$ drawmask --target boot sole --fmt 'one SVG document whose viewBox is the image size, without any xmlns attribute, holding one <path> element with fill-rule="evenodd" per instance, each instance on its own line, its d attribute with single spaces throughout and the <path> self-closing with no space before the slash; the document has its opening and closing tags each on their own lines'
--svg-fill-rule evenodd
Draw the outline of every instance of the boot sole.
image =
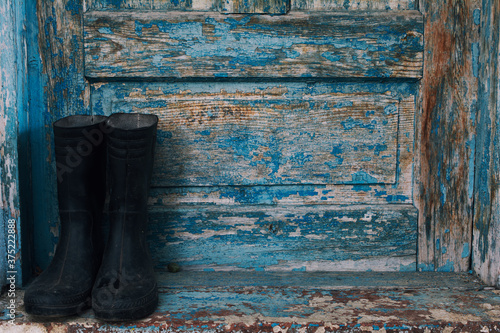
<svg viewBox="0 0 500 333">
<path fill-rule="evenodd" d="M 152 314 L 156 309 L 158 305 L 158 296 L 147 303 L 138 307 L 129 308 L 123 309 L 100 309 L 93 306 L 93 310 L 96 318 L 107 321 L 132 321 L 142 319 Z"/>
<path fill-rule="evenodd" d="M 91 303 L 90 298 L 89 300 L 81 303 L 70 305 L 66 305 L 63 307 L 59 306 L 55 306 L 35 304 L 30 304 L 25 302 L 24 306 L 27 313 L 34 316 L 47 317 L 52 318 L 70 316 L 80 314 L 86 310 L 91 309 Z"/>
</svg>

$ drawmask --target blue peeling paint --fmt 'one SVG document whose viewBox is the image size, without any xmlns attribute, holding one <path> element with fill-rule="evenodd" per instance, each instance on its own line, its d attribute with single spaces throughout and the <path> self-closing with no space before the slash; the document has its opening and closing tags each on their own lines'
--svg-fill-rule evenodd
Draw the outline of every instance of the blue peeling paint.
<svg viewBox="0 0 500 333">
<path fill-rule="evenodd" d="M 405 202 L 409 201 L 409 197 L 405 195 L 389 195 L 386 197 L 386 201 L 390 203 Z"/>
<path fill-rule="evenodd" d="M 473 17 L 474 23 L 475 25 L 479 25 L 481 20 L 481 10 L 478 8 L 476 8 L 473 12 Z"/>
<path fill-rule="evenodd" d="M 479 74 L 479 65 L 480 67 L 479 60 L 480 53 L 479 48 L 479 43 L 472 43 L 472 63 L 473 73 L 474 77 L 478 78 Z"/>
<path fill-rule="evenodd" d="M 467 143 L 470 150 L 469 160 L 468 171 L 468 196 L 470 200 L 473 197 L 474 193 L 474 188 L 475 166 L 475 146 L 476 148 L 475 135 L 470 142 L 471 143 Z"/>
<path fill-rule="evenodd" d="M 384 113 L 388 115 L 395 114 L 399 113 L 398 112 L 398 109 L 396 104 L 390 104 L 384 107 Z"/>
<path fill-rule="evenodd" d="M 470 256 L 470 252 L 469 243 L 465 243 L 463 244 L 463 248 L 462 252 L 461 257 L 464 258 L 464 259 L 469 257 Z"/>
<path fill-rule="evenodd" d="M 447 260 L 446 264 L 442 266 L 438 267 L 436 271 L 441 272 L 454 272 L 454 262 Z"/>
<path fill-rule="evenodd" d="M 321 54 L 321 56 L 328 60 L 332 62 L 336 62 L 342 60 L 343 58 L 343 56 L 337 55 L 331 52 L 325 52 Z"/>
<path fill-rule="evenodd" d="M 378 183 L 378 180 L 374 177 L 363 171 L 359 171 L 353 174 L 352 175 L 352 181 L 348 183 L 351 184 L 374 184 Z"/>
<path fill-rule="evenodd" d="M 434 264 L 431 264 L 419 263 L 418 266 L 417 265 L 419 271 L 424 272 L 431 272 L 435 271 L 435 267 Z"/>
<path fill-rule="evenodd" d="M 102 27 L 98 29 L 99 32 L 103 34 L 114 34 L 114 32 L 108 27 Z"/>
<path fill-rule="evenodd" d="M 350 188 L 354 191 L 359 192 L 367 192 L 371 191 L 371 187 L 367 185 L 355 185 Z"/>
</svg>

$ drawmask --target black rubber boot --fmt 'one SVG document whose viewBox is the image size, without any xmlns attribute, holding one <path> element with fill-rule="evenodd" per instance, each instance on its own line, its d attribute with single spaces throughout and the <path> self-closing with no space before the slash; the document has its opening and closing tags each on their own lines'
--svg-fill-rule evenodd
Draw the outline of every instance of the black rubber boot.
<svg viewBox="0 0 500 333">
<path fill-rule="evenodd" d="M 90 306 L 92 288 L 102 257 L 103 248 L 101 232 L 101 220 L 106 188 L 105 174 L 106 168 L 105 121 L 108 117 L 76 115 L 57 120 L 53 125 L 58 184 L 58 198 L 61 227 L 60 236 L 54 257 L 48 268 L 27 287 L 24 298 L 26 312 L 33 315 L 54 317 L 77 314 Z"/>
<path fill-rule="evenodd" d="M 107 123 L 111 130 L 107 138 L 108 146 L 108 182 L 110 199 L 109 208 L 110 229 L 101 267 L 96 280 L 92 294 L 92 307 L 97 318 L 110 321 L 136 320 L 148 316 L 156 309 L 158 302 L 157 284 L 149 251 L 146 241 L 147 213 L 147 200 L 151 177 L 158 119 L 157 116 L 144 114 L 124 114 L 118 113 L 110 116 Z"/>
</svg>

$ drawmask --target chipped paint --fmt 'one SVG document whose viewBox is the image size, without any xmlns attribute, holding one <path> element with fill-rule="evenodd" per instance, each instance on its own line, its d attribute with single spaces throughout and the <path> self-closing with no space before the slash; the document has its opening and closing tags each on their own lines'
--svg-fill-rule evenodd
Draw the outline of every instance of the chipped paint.
<svg viewBox="0 0 500 333">
<path fill-rule="evenodd" d="M 9 221 L 15 220 L 15 238 L 14 251 L 15 265 L 9 266 L 7 260 L 7 255 L 2 255 L 0 259 L 0 286 L 7 283 L 6 271 L 16 271 L 16 281 L 22 281 L 21 262 L 21 233 L 19 184 L 18 147 L 19 134 L 18 129 L 18 114 L 22 113 L 25 105 L 24 86 L 24 70 L 23 63 L 25 46 L 22 21 L 23 17 L 22 6 L 10 0 L 0 3 L 0 55 L 0 182 L 0 244 L 2 248 L 1 253 L 12 255 L 11 247 L 7 248 L 8 245 L 12 245 L 11 238 L 7 238 Z"/>
<path fill-rule="evenodd" d="M 30 80 L 29 84 L 30 102 L 30 133 L 33 205 L 32 209 L 33 221 L 33 233 L 38 236 L 33 238 L 34 256 L 33 271 L 39 271 L 46 268 L 50 262 L 58 239 L 59 220 L 57 206 L 46 202 L 57 203 L 55 163 L 53 151 L 52 124 L 55 120 L 71 114 L 89 114 L 90 89 L 83 74 L 83 32 L 81 24 L 83 12 L 83 0 L 52 1 L 30 0 L 30 4 L 26 6 L 29 19 L 27 23 L 29 36 L 33 42 L 29 46 L 29 62 Z"/>
<path fill-rule="evenodd" d="M 350 103 L 336 104 L 339 111 L 348 110 L 354 103 L 368 109 L 369 96 L 381 96 L 382 100 L 399 100 L 398 141 L 398 152 L 391 154 L 398 158 L 398 174 L 390 182 L 397 180 L 396 186 L 390 186 L 372 184 L 369 191 L 352 191 L 352 186 L 327 184 L 328 180 L 319 176 L 313 176 L 324 185 L 290 185 L 256 186 L 261 182 L 270 183 L 271 178 L 248 177 L 248 175 L 258 175 L 257 170 L 268 164 L 271 173 L 276 163 L 276 155 L 263 151 L 255 156 L 246 150 L 254 139 L 250 136 L 243 140 L 231 143 L 230 147 L 237 146 L 234 151 L 247 154 L 247 161 L 241 156 L 234 157 L 244 162 L 239 170 L 228 169 L 228 176 L 202 179 L 208 186 L 199 186 L 203 183 L 182 179 L 196 187 L 170 187 L 153 189 L 151 201 L 157 205 L 172 205 L 186 203 L 235 204 L 304 204 L 320 202 L 324 204 L 371 203 L 412 203 L 412 178 L 415 85 L 402 83 L 392 84 L 365 84 L 353 83 L 319 84 L 287 83 L 280 86 L 262 83 L 227 83 L 217 82 L 210 85 L 202 83 L 100 83 L 93 86 L 93 112 L 100 114 L 110 114 L 115 109 L 127 111 L 134 105 L 154 105 L 158 103 L 178 103 L 174 105 L 196 101 L 200 105 L 209 105 L 220 100 L 230 103 L 245 103 L 251 106 L 253 100 L 262 104 L 268 102 L 280 107 L 273 114 L 294 114 L 290 102 L 302 99 L 316 103 L 319 112 L 328 98 Z M 180 133 L 188 125 L 193 129 L 189 131 L 194 137 L 190 149 L 196 149 L 204 154 L 197 155 L 214 168 L 208 173 L 212 176 L 218 176 L 218 168 L 228 168 L 215 163 L 217 157 L 200 148 L 210 139 L 215 145 L 222 137 L 208 125 L 197 123 L 183 125 L 181 129 L 175 129 L 176 117 L 170 117 L 172 123 L 165 123 L 173 129 L 159 131 L 158 160 L 155 173 L 159 179 L 172 183 L 166 176 L 166 170 L 160 166 L 169 164 L 168 143 L 174 130 Z M 373 145 L 372 159 L 363 161 L 367 154 L 347 156 L 341 151 L 340 138 L 331 138 L 332 146 L 325 145 L 325 159 L 333 153 L 334 159 L 345 158 L 346 164 L 339 170 L 347 170 L 345 177 L 337 171 L 348 183 L 352 183 L 352 177 L 357 171 L 348 169 L 355 156 L 362 160 L 359 164 L 369 166 L 378 161 L 386 168 L 387 158 L 375 155 L 377 146 Z M 197 119 L 209 121 L 215 111 L 210 109 L 197 113 Z M 293 149 L 293 143 L 275 141 L 274 146 L 267 144 L 268 148 L 283 147 Z M 310 128 L 305 133 L 304 142 L 312 142 L 316 129 Z M 247 122 L 252 130 L 258 128 L 246 119 L 234 119 L 239 122 Z M 218 182 L 222 184 L 231 181 L 232 186 L 215 186 Z M 196 166 L 197 157 L 185 165 Z M 220 122 L 215 122 L 223 131 L 227 131 Z M 234 186 L 243 182 L 254 186 Z M 306 173 L 300 173 L 299 177 L 312 177 Z M 374 183 L 365 177 L 364 183 Z M 239 174 L 240 180 L 230 175 Z M 351 140 L 348 133 L 345 140 Z M 183 172 L 193 172 L 186 168 Z M 228 155 L 233 166 L 232 156 Z M 230 138 L 235 135 L 228 132 Z M 283 180 L 275 179 L 279 184 Z M 356 178 L 355 183 L 362 181 Z M 301 161 L 296 159 L 292 163 Z"/>
<path fill-rule="evenodd" d="M 285 14 L 289 11 L 290 7 L 290 0 L 250 0 L 252 1 L 244 0 L 226 0 L 222 2 L 220 11 L 225 14 L 249 13 L 260 14 L 272 14 L 274 15 Z"/>
<path fill-rule="evenodd" d="M 479 77 L 478 111 L 476 120 L 477 124 L 476 151 L 475 166 L 478 171 L 475 181 L 475 191 L 474 195 L 475 203 L 473 249 L 473 269 L 487 284 L 499 286 L 500 266 L 500 235 L 499 231 L 500 211 L 500 182 L 499 178 L 500 172 L 500 84 L 499 80 L 500 62 L 500 6 L 498 1 L 483 1 L 483 10 L 479 13 L 475 12 L 475 22 L 479 21 L 481 36 L 479 43 L 480 66 Z"/>
<path fill-rule="evenodd" d="M 394 14 L 382 12 L 342 14 L 310 13 L 293 12 L 283 16 L 230 16 L 211 14 L 154 12 L 145 14 L 138 12 L 91 12 L 85 15 L 85 32 L 86 76 L 96 79 L 110 77 L 147 78 L 172 77 L 176 78 L 257 77 L 287 77 L 330 77 L 387 78 L 391 77 L 406 78 L 420 78 L 422 73 L 423 37 L 422 15 L 416 11 L 407 11 Z M 98 32 L 103 28 L 110 29 L 114 34 Z M 325 56 L 329 52 L 336 57 Z"/>
<path fill-rule="evenodd" d="M 425 56 L 423 76 L 417 116 L 416 163 L 415 203 L 419 211 L 419 262 L 425 267 L 455 271 L 467 271 L 471 265 L 470 257 L 463 257 L 463 244 L 471 242 L 472 237 L 473 187 L 470 182 L 474 180 L 474 154 L 475 126 L 474 117 L 477 106 L 477 80 L 475 76 L 477 69 L 477 50 L 473 44 L 479 40 L 479 30 L 475 22 L 480 1 L 468 0 L 454 3 L 449 2 L 421 1 L 420 8 L 424 14 Z M 437 238 L 441 243 L 441 250 L 435 246 Z"/>
<path fill-rule="evenodd" d="M 150 211 L 150 233 L 149 238 L 152 256 L 160 271 L 171 262 L 176 262 L 185 270 L 203 270 L 207 268 L 218 270 L 255 270 L 259 269 L 269 271 L 301 269 L 308 271 L 333 271 L 337 270 L 372 271 L 392 271 L 416 265 L 416 211 L 412 206 L 402 205 L 382 207 L 378 206 L 263 206 L 198 206 L 194 209 L 190 206 L 161 207 Z"/>
<path fill-rule="evenodd" d="M 223 100 L 215 99 L 180 98 L 139 102 L 131 101 L 113 103 L 112 112 L 145 112 L 157 114 L 160 119 L 156 164 L 160 169 L 155 169 L 156 186 L 194 186 L 311 184 L 394 184 L 396 180 L 398 114 L 385 115 L 384 108 L 392 100 L 383 95 L 332 94 L 323 100 L 294 99 L 286 98 L 257 97 L 253 100 L 248 98 L 240 99 L 238 93 Z M 345 128 L 344 121 L 344 120 L 370 125 Z M 342 108 L 332 108 L 342 100 L 351 101 L 351 106 Z M 333 153 L 337 159 L 332 161 L 331 146 L 338 147 Z M 373 110 L 367 118 L 365 109 Z"/>
<path fill-rule="evenodd" d="M 221 5 L 220 1 L 212 0 L 88 0 L 87 8 L 90 10 L 121 10 L 126 9 L 149 10 L 183 10 L 187 11 L 191 10 L 214 11 L 220 10 Z M 349 10 L 409 10 L 416 9 L 417 5 L 415 0 L 293 0 L 288 2 L 287 6 L 295 10 L 321 11 L 336 10 L 348 11 Z M 245 4 L 248 12 L 256 13 L 264 11 L 265 7 L 263 2 L 258 2 Z M 254 9 L 250 4 L 258 8 Z M 281 3 L 277 1 L 276 5 Z"/>
<path fill-rule="evenodd" d="M 74 332 L 254 332 L 402 332 L 497 332 L 500 328 L 500 298 L 496 291 L 484 290 L 484 286 L 466 275 L 434 273 L 421 275 L 380 273 L 376 274 L 317 273 L 295 272 L 291 273 L 182 272 L 174 274 L 164 274 L 159 277 L 160 303 L 158 309 L 152 316 L 136 322 L 108 323 L 96 320 L 91 311 L 83 312 L 80 316 L 44 321 L 38 321 L 23 312 L 21 306 L 15 327 L 0 323 L 0 330 L 7 329 L 11 332 L 17 329 L 51 332 L 69 331 Z M 1 297 L 0 304 L 6 300 Z M 19 301 L 22 305 L 21 294 Z"/>
</svg>

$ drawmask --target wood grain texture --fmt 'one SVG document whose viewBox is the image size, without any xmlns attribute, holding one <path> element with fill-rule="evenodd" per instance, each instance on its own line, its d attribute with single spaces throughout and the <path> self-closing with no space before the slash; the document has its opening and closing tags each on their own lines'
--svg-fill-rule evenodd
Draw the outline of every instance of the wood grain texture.
<svg viewBox="0 0 500 333">
<path fill-rule="evenodd" d="M 331 94 L 308 99 L 287 99 L 280 96 L 241 96 L 229 94 L 178 97 L 174 99 L 156 100 L 144 102 L 121 102 L 113 104 L 113 112 L 141 112 L 154 114 L 159 117 L 159 143 L 156 150 L 155 186 L 279 185 L 288 184 L 396 184 L 396 178 L 399 101 L 388 96 L 369 94 Z"/>
<path fill-rule="evenodd" d="M 7 281 L 7 271 L 11 272 L 8 277 L 15 275 L 15 281 L 22 281 L 21 263 L 24 259 L 21 255 L 21 235 L 20 204 L 19 159 L 18 146 L 22 141 L 18 128 L 19 118 L 23 112 L 26 104 L 25 95 L 25 68 L 24 64 L 25 54 L 25 40 L 22 31 L 22 7 L 14 1 L 8 0 L 0 2 L 0 63 L 0 193 L 0 249 L 2 254 L 0 258 L 0 287 L 11 283 Z"/>
<path fill-rule="evenodd" d="M 54 156 L 53 152 L 52 123 L 56 120 L 68 115 L 89 113 L 90 89 L 84 77 L 83 30 L 83 0 L 57 0 L 51 1 L 37 0 L 36 5 L 31 6 L 36 9 L 38 33 L 34 33 L 34 40 L 38 42 L 38 53 L 33 53 L 30 62 L 34 75 L 30 80 L 34 81 L 31 87 L 33 94 L 34 108 L 30 115 L 30 123 L 32 150 L 32 162 L 34 234 L 34 252 L 35 272 L 46 268 L 50 262 L 55 250 L 59 234 L 59 222 L 56 189 L 57 180 Z"/>
<path fill-rule="evenodd" d="M 159 288 L 159 306 L 149 318 L 140 321 L 111 323 L 96 319 L 91 309 L 81 313 L 79 317 L 72 316 L 46 321 L 35 320 L 21 308 L 15 325 L 10 326 L 0 321 L 0 329 L 11 332 L 44 332 L 48 333 L 69 332 L 90 333 L 99 332 L 122 333 L 134 331 L 143 333 L 166 332 L 233 333 L 266 332 L 313 333 L 392 332 L 418 333 L 425 332 L 497 332 L 500 328 L 498 311 L 500 307 L 498 292 L 494 290 L 483 290 L 484 286 L 468 274 L 434 273 L 386 273 L 288 272 L 187 272 L 158 274 Z M 21 290 L 15 302 L 22 302 L 23 294 Z M 6 305 L 6 297 L 0 297 L 0 306 Z"/>
<path fill-rule="evenodd" d="M 290 0 L 226 0 L 222 0 L 220 12 L 227 14 L 242 14 L 246 13 L 251 14 L 286 14 L 290 9 Z"/>
<path fill-rule="evenodd" d="M 417 9 L 417 4 L 415 0 L 318 0 L 291 0 L 291 6 L 292 10 L 324 11 L 354 11 L 358 10 L 371 11 L 400 10 L 412 10 Z"/>
<path fill-rule="evenodd" d="M 219 5 L 217 0 L 88 0 L 86 6 L 88 10 L 193 10 L 193 7 L 202 10 L 218 9 Z"/>
<path fill-rule="evenodd" d="M 85 75 L 90 78 L 154 78 L 275 77 L 307 78 L 311 77 L 420 78 L 422 74 L 423 29 L 421 13 L 414 11 L 343 14 L 293 13 L 283 16 L 227 16 L 219 14 L 168 12 L 123 12 L 90 12 L 85 15 Z"/>
<path fill-rule="evenodd" d="M 416 204 L 419 209 L 420 230 L 419 235 L 419 268 L 423 270 L 464 271 L 469 270 L 472 232 L 475 132 L 475 118 L 477 94 L 477 55 L 478 27 L 474 22 L 474 11 L 478 6 L 478 1 L 469 1 L 449 2 L 422 1 L 420 7 L 425 17 L 425 61 L 417 123 L 421 126 L 417 131 L 417 161 Z"/>
<path fill-rule="evenodd" d="M 126 10 L 130 9 L 143 10 L 177 10 L 194 11 L 198 10 L 207 11 L 220 11 L 225 5 L 225 0 L 220 1 L 218 0 L 87 0 L 87 10 Z M 416 0 L 312 0 L 292 0 L 288 6 L 293 10 L 321 11 L 336 10 L 334 11 L 379 10 L 412 10 L 416 9 Z M 257 8 L 263 11 L 265 7 L 263 2 L 255 1 Z M 250 11 L 249 5 L 239 0 L 238 4 L 242 4 Z M 228 5 L 234 3 L 233 1 L 228 1 Z M 278 0 L 273 3 L 278 3 Z M 253 12 L 259 12 L 258 10 Z"/>
<path fill-rule="evenodd" d="M 275 203 L 290 204 L 328 204 L 369 203 L 373 204 L 412 203 L 414 117 L 415 107 L 414 97 L 416 84 L 400 83 L 357 83 L 347 82 L 310 84 L 306 83 L 288 83 L 280 85 L 260 82 L 215 82 L 211 84 L 201 83 L 152 83 L 94 83 L 92 93 L 92 109 L 94 114 L 111 114 L 114 105 L 128 105 L 128 111 L 135 105 L 171 102 L 194 101 L 205 104 L 207 100 L 216 101 L 224 100 L 249 101 L 284 101 L 278 112 L 289 109 L 289 101 L 337 99 L 341 96 L 358 96 L 364 98 L 399 101 L 396 178 L 395 184 L 361 184 L 365 182 L 370 182 L 368 178 L 353 179 L 353 173 L 348 170 L 342 177 L 349 180 L 350 184 L 335 185 L 322 183 L 322 185 L 306 185 L 302 184 L 265 186 L 258 185 L 261 180 L 248 178 L 248 171 L 257 170 L 262 165 L 251 162 L 241 165 L 231 161 L 231 167 L 213 163 L 203 155 L 203 151 L 185 164 L 196 166 L 200 159 L 210 164 L 211 169 L 207 169 L 204 182 L 213 181 L 217 175 L 221 175 L 219 168 L 229 171 L 229 175 L 245 175 L 244 184 L 257 184 L 253 186 L 204 186 L 200 183 L 189 186 L 159 188 L 169 182 L 165 175 L 174 172 L 163 166 L 173 164 L 168 160 L 169 155 L 161 151 L 167 148 L 168 135 L 160 137 L 155 172 L 152 183 L 155 188 L 151 200 L 157 204 L 173 205 L 187 203 L 205 203 L 231 205 L 250 204 L 271 204 Z M 176 123 L 163 120 L 159 127 L 176 127 Z M 205 142 L 193 142 L 192 147 L 204 147 Z M 299 168 L 295 173 L 300 177 L 311 176 L 301 173 Z M 204 136 L 200 133 L 191 132 L 201 140 Z M 277 145 L 294 148 L 292 144 L 285 146 L 278 140 Z M 338 157 L 331 156 L 329 162 L 336 162 Z M 380 151 L 379 157 L 386 155 L 387 151 Z M 138 108 L 134 111 L 143 112 L 147 109 Z M 333 146 L 325 150 L 329 153 L 333 151 Z M 199 127 L 197 122 L 188 126 Z M 317 123 L 320 132 L 323 125 Z M 312 142 L 308 136 L 305 143 Z M 253 135 L 258 136 L 260 132 L 256 131 Z M 187 128 L 185 123 L 178 124 Z M 369 151 L 373 156 L 376 151 Z"/>
<path fill-rule="evenodd" d="M 414 271 L 416 267 L 416 248 L 417 210 L 410 205 L 366 206 L 262 206 L 195 206 L 190 205 L 150 210 L 149 238 L 153 259 L 159 270 L 164 270 L 169 262 L 176 262 L 185 270 L 250 270 L 361 271 Z"/>
<path fill-rule="evenodd" d="M 478 63 L 479 67 L 479 105 L 477 119 L 476 168 L 478 171 L 475 182 L 475 198 L 473 262 L 474 271 L 486 282 L 491 285 L 500 286 L 500 135 L 500 9 L 500 3 L 496 1 L 483 1 L 483 9 L 481 13 L 476 12 L 476 19 L 480 21 L 480 31 L 479 50 L 480 58 Z"/>
</svg>

